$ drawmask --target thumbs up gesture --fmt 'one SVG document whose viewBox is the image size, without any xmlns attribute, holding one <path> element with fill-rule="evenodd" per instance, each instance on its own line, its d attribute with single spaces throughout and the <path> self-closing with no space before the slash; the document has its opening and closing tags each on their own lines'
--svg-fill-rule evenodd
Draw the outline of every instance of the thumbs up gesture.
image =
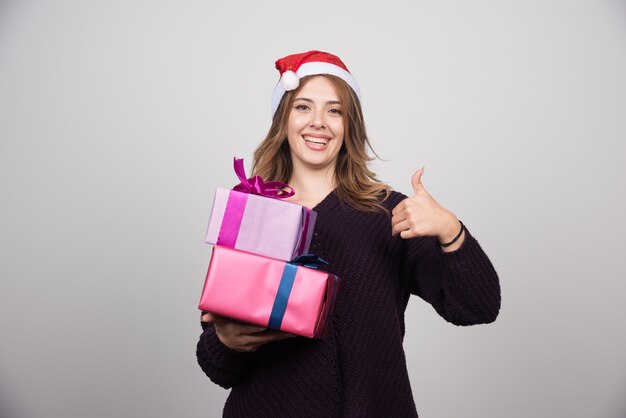
<svg viewBox="0 0 626 418">
<path fill-rule="evenodd" d="M 425 236 L 437 236 L 441 244 L 451 242 L 460 231 L 460 222 L 454 214 L 436 201 L 426 190 L 422 182 L 422 176 L 425 168 L 420 168 L 414 174 L 411 181 L 414 191 L 414 195 L 400 202 L 392 211 L 392 235 L 406 239 Z M 460 247 L 465 236 L 461 236 L 453 245 L 444 248 L 444 251 L 452 251 Z"/>
</svg>

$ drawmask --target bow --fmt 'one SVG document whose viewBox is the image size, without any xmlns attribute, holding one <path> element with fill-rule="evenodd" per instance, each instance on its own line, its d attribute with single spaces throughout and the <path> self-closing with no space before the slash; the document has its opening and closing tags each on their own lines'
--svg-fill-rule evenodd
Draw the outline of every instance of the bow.
<svg viewBox="0 0 626 418">
<path fill-rule="evenodd" d="M 322 266 L 329 265 L 327 261 L 316 255 L 312 254 L 303 254 L 290 261 L 289 263 L 299 265 L 310 268 L 317 269 Z"/>
<path fill-rule="evenodd" d="M 234 158 L 234 169 L 241 182 L 232 188 L 234 190 L 240 192 L 264 196 L 271 198 L 282 199 L 290 197 L 295 194 L 295 190 L 290 186 L 281 182 L 266 182 L 259 176 L 255 176 L 251 178 L 246 178 L 245 170 L 243 163 L 243 159 Z M 290 189 L 287 191 L 282 189 Z"/>
</svg>

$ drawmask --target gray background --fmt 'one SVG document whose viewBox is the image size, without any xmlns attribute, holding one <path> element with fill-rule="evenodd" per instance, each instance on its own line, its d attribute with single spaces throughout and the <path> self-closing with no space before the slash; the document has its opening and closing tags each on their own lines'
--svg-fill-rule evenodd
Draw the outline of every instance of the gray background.
<svg viewBox="0 0 626 418">
<path fill-rule="evenodd" d="M 411 173 L 425 164 L 425 188 L 467 224 L 491 258 L 501 278 L 503 307 L 495 324 L 464 328 L 447 324 L 419 298 L 409 303 L 405 344 L 417 409 L 424 418 L 476 417 L 626 417 L 626 362 L 624 244 L 626 132 L 626 2 L 614 0 L 564 0 L 368 2 L 346 1 L 287 2 L 129 1 L 0 1 L 0 417 L 194 417 L 219 415 L 227 392 L 212 384 L 195 363 L 195 344 L 200 333 L 197 305 L 211 248 L 202 242 L 215 186 L 233 186 L 232 156 L 244 157 L 249 169 L 252 151 L 270 126 L 270 94 L 279 76 L 273 65 L 275 58 L 310 49 L 328 50 L 342 57 L 362 87 L 367 126 L 374 147 L 384 160 L 373 163 L 381 179 L 409 194 Z"/>
</svg>

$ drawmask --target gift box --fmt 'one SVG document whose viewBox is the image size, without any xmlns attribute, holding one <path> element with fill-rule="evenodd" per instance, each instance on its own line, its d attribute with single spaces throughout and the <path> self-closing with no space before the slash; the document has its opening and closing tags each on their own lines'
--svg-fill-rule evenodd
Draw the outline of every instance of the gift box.
<svg viewBox="0 0 626 418">
<path fill-rule="evenodd" d="M 296 193 L 287 184 L 276 182 L 264 182 L 260 177 L 246 178 L 243 168 L 243 160 L 235 158 L 235 171 L 242 182 L 231 190 L 220 188 L 216 190 L 205 238 L 206 243 L 228 247 L 281 260 L 288 261 L 308 252 L 317 215 L 314 211 L 295 203 L 281 200 Z"/>
<path fill-rule="evenodd" d="M 291 262 L 286 262 L 221 246 L 214 246 L 198 309 L 226 317 L 311 338 L 322 338 L 327 332 L 340 279 L 336 275 L 311 267 L 324 261 L 311 256 L 304 256 Z"/>
</svg>

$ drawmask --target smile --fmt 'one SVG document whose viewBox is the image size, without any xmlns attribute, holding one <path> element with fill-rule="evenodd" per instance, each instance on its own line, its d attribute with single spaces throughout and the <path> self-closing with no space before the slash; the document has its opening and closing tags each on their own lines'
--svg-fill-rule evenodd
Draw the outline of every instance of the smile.
<svg viewBox="0 0 626 418">
<path fill-rule="evenodd" d="M 328 143 L 329 139 L 324 138 L 320 138 L 309 136 L 303 136 L 303 139 L 307 142 L 316 144 L 325 145 Z"/>
</svg>

